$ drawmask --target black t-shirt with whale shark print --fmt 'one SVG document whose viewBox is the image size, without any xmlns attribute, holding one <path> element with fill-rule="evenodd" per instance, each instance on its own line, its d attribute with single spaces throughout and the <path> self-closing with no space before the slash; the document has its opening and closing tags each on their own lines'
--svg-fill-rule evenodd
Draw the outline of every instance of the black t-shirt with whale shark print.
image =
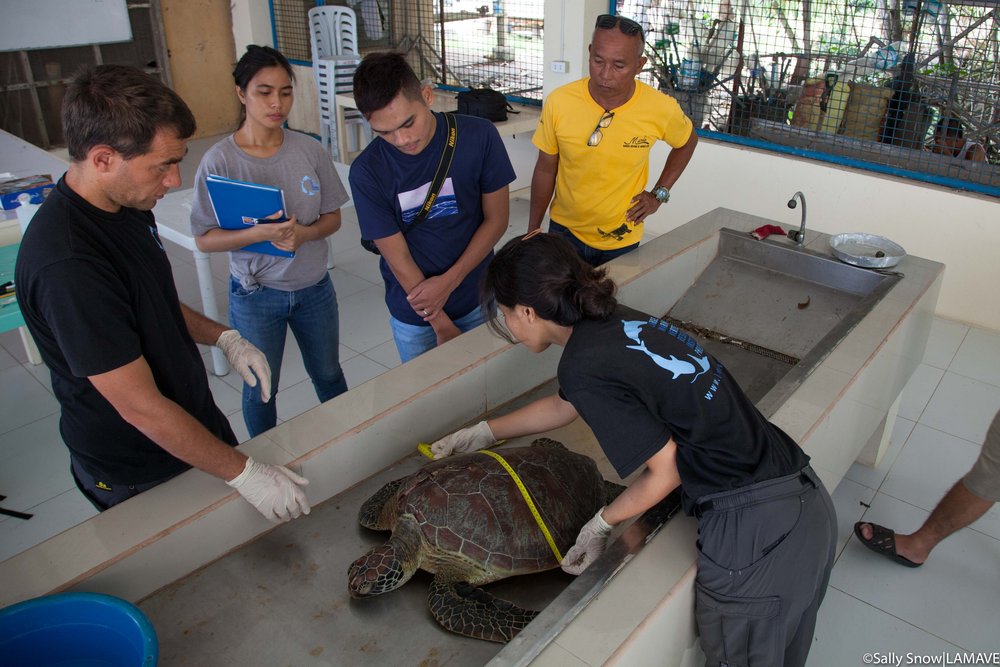
<svg viewBox="0 0 1000 667">
<path fill-rule="evenodd" d="M 668 323 L 620 304 L 609 320 L 584 320 L 575 325 L 557 367 L 561 395 L 571 403 L 590 427 L 621 478 L 629 475 L 673 438 L 677 445 L 677 464 L 683 488 L 685 509 L 690 512 L 695 500 L 703 496 L 795 473 L 807 465 L 809 458 L 788 435 L 763 417 L 724 367 L 688 333 Z"/>
</svg>

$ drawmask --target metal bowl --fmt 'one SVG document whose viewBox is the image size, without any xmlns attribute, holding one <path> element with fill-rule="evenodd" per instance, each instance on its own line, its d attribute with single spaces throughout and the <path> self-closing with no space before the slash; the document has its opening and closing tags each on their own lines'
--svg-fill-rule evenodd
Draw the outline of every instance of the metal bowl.
<svg viewBox="0 0 1000 667">
<path fill-rule="evenodd" d="M 906 255 L 905 249 L 898 244 L 882 236 L 864 233 L 843 233 L 831 237 L 830 243 L 833 254 L 840 260 L 851 265 L 867 268 L 888 268 L 897 265 Z"/>
</svg>

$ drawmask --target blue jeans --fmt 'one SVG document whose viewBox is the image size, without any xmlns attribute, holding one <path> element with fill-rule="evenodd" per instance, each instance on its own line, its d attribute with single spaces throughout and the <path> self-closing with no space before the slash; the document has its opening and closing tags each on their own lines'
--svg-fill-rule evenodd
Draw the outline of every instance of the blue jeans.
<svg viewBox="0 0 1000 667">
<path fill-rule="evenodd" d="M 611 250 L 602 250 L 594 248 L 580 241 L 569 229 L 550 219 L 549 224 L 549 233 L 559 236 L 568 240 L 582 259 L 595 267 L 627 253 L 633 250 L 639 246 L 639 242 L 625 247 Z"/>
<path fill-rule="evenodd" d="M 280 370 L 287 330 L 290 326 L 300 349 L 305 367 L 320 401 L 324 402 L 348 390 L 339 361 L 339 317 L 335 290 L 327 273 L 313 286 L 293 291 L 278 290 L 260 286 L 247 290 L 231 276 L 229 311 L 230 324 L 265 354 L 271 371 L 271 398 L 266 404 L 261 401 L 259 382 L 255 387 L 243 385 L 243 414 L 250 436 L 256 436 L 276 425 L 276 396 L 280 379 Z"/>
<path fill-rule="evenodd" d="M 390 323 L 395 343 L 402 362 L 404 363 L 437 346 L 437 339 L 436 334 L 430 325 L 423 326 L 408 324 L 390 316 Z M 460 331 L 464 333 L 484 323 L 487 319 L 487 315 L 481 307 L 477 307 L 469 313 L 453 322 Z"/>
</svg>

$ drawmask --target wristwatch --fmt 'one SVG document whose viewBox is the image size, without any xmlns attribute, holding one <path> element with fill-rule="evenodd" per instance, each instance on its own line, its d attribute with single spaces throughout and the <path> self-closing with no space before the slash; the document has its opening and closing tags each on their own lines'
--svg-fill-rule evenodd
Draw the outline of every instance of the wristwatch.
<svg viewBox="0 0 1000 667">
<path fill-rule="evenodd" d="M 651 193 L 654 197 L 659 203 L 663 204 L 668 202 L 670 197 L 670 192 L 668 188 L 661 185 L 653 189 Z"/>
</svg>

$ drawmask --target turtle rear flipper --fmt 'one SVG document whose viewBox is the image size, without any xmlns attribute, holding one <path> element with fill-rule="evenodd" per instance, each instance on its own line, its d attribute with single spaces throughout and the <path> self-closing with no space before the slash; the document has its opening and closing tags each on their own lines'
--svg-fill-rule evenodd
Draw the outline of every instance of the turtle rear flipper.
<svg viewBox="0 0 1000 667">
<path fill-rule="evenodd" d="M 539 612 L 521 608 L 510 602 L 496 597 L 482 589 L 465 582 L 445 582 L 435 577 L 431 585 L 428 602 L 431 613 L 444 628 L 455 633 L 479 639 L 503 643 L 510 641 L 516 634 L 535 618 Z"/>
</svg>

